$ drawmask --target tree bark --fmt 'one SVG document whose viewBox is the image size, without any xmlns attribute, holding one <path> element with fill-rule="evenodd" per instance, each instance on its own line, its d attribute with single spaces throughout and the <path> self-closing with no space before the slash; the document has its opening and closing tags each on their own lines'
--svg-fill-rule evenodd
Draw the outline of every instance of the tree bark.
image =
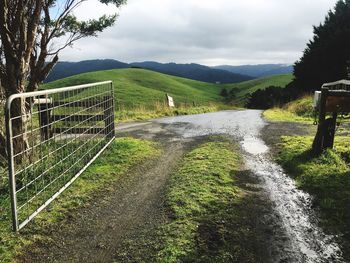
<svg viewBox="0 0 350 263">
<path fill-rule="evenodd" d="M 0 132 L 0 158 L 5 160 L 7 159 L 6 142 L 6 138 L 5 134 L 1 131 Z"/>
<path fill-rule="evenodd" d="M 24 99 L 15 99 L 11 106 L 10 112 L 12 120 L 12 126 L 13 148 L 14 154 L 20 154 L 14 161 L 18 163 L 24 160 L 28 154 L 29 144 L 29 134 L 28 126 L 31 120 L 30 109 L 29 103 Z"/>
</svg>

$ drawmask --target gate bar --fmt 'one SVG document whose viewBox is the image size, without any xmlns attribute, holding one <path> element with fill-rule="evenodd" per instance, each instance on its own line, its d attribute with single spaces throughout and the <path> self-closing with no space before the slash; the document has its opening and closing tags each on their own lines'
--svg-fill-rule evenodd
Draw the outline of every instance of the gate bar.
<svg viewBox="0 0 350 263">
<path fill-rule="evenodd" d="M 114 121 L 115 117 L 114 113 L 115 109 L 113 81 L 104 81 L 95 83 L 80 85 L 53 89 L 23 93 L 13 94 L 7 100 L 5 107 L 6 131 L 7 136 L 6 136 L 8 159 L 9 180 L 10 186 L 11 203 L 12 225 L 13 230 L 17 232 L 21 229 L 30 221 L 44 209 L 65 190 L 88 168 L 115 139 L 115 123 Z M 23 222 L 19 223 L 17 207 L 16 184 L 14 161 L 14 152 L 12 140 L 13 136 L 11 116 L 11 108 L 12 102 L 16 99 L 24 99 L 30 97 L 35 97 L 59 93 L 81 90 L 102 85 L 108 85 L 109 83 L 112 97 L 111 102 L 111 123 L 108 125 L 111 125 L 113 129 L 108 141 L 102 148 L 90 161 L 59 190 L 29 216 Z M 107 127 L 105 128 L 111 129 L 111 127 Z"/>
</svg>

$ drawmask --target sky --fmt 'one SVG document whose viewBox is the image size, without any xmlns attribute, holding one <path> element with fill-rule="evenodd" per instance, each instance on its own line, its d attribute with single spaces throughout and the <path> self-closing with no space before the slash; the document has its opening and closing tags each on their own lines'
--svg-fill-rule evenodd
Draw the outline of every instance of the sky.
<svg viewBox="0 0 350 263">
<path fill-rule="evenodd" d="M 155 61 L 161 62 L 196 63 L 212 66 L 217 65 L 233 65 L 273 63 L 292 64 L 301 57 L 307 42 L 313 37 L 313 25 L 318 25 L 323 22 L 328 11 L 333 8 L 337 0 L 128 0 L 127 4 L 118 10 L 114 6 L 101 4 L 96 0 L 88 0 L 74 12 L 80 20 L 100 17 L 104 14 L 118 13 L 119 17 L 116 24 L 102 33 L 96 38 L 83 39 L 75 43 L 73 47 L 63 51 L 60 56 L 61 61 L 77 61 L 91 59 L 114 59 L 126 62 Z"/>
</svg>

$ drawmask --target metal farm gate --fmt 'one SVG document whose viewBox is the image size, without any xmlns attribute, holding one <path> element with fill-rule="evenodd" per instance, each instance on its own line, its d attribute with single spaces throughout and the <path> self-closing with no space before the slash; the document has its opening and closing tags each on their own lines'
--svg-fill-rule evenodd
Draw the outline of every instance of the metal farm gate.
<svg viewBox="0 0 350 263">
<path fill-rule="evenodd" d="M 6 123 L 9 178 L 13 224 L 13 228 L 16 232 L 22 228 L 48 205 L 70 185 L 75 181 L 78 177 L 107 147 L 113 140 L 115 136 L 114 111 L 114 94 L 112 81 L 84 85 L 12 95 L 7 101 L 6 108 Z"/>
</svg>

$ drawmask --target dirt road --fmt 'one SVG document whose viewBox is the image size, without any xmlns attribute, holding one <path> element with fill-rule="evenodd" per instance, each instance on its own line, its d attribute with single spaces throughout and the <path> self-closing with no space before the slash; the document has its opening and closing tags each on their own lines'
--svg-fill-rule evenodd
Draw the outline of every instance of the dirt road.
<svg viewBox="0 0 350 263">
<path fill-rule="evenodd" d="M 326 234 L 318 226 L 318 216 L 311 206 L 311 198 L 308 194 L 297 189 L 295 184 L 271 158 L 268 145 L 264 142 L 272 143 L 267 124 L 261 117 L 261 111 L 244 110 L 246 111 L 228 111 L 188 116 L 165 118 L 141 123 L 123 124 L 118 126 L 118 136 L 130 136 L 158 141 L 164 147 L 164 155 L 159 159 L 136 168 L 127 176 L 123 182 L 116 185 L 114 193 L 101 193 L 92 206 L 80 210 L 78 216 L 67 225 L 55 230 L 50 244 L 42 244 L 36 252 L 31 252 L 22 260 L 28 262 L 114 262 L 116 250 L 125 237 L 134 234 L 140 229 L 162 222 L 162 192 L 170 175 L 180 158 L 192 147 L 207 137 L 212 135 L 223 134 L 240 143 L 246 166 L 252 177 L 256 180 L 261 192 L 260 198 L 264 200 L 267 208 L 257 212 L 255 216 L 260 217 L 268 230 L 269 250 L 269 257 L 263 262 L 344 262 L 341 251 L 334 237 Z M 298 127 L 294 125 L 292 130 L 298 133 Z"/>
</svg>

